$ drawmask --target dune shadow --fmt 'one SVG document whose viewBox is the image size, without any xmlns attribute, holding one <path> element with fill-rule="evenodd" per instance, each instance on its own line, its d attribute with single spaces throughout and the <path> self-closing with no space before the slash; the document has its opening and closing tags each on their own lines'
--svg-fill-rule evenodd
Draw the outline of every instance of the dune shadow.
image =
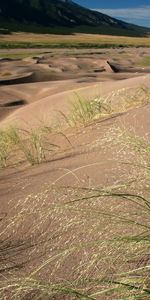
<svg viewBox="0 0 150 300">
<path fill-rule="evenodd" d="M 15 101 L 11 101 L 6 103 L 1 106 L 5 107 L 12 107 L 21 106 L 26 104 L 28 103 L 24 100 L 13 100 Z"/>
</svg>

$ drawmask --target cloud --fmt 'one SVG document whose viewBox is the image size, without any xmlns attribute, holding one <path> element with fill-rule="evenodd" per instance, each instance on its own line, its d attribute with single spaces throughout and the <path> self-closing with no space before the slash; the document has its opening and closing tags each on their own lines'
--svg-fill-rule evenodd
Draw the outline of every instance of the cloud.
<svg viewBox="0 0 150 300">
<path fill-rule="evenodd" d="M 116 18 L 123 18 L 129 20 L 127 19 L 142 20 L 149 20 L 150 18 L 150 5 L 148 6 L 144 6 L 132 8 L 126 8 L 108 9 L 93 9 L 95 10 L 113 17 Z"/>
</svg>

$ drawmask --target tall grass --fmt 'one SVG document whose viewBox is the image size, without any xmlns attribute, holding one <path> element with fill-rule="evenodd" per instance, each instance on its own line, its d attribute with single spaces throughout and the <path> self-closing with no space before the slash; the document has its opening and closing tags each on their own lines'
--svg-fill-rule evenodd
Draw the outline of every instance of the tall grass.
<svg viewBox="0 0 150 300">
<path fill-rule="evenodd" d="M 1 130 L 0 135 L 0 167 L 2 168 L 12 163 L 17 163 L 23 161 L 27 161 L 31 165 L 39 164 L 42 162 L 47 160 L 51 155 L 55 151 L 60 149 L 60 146 L 51 142 L 52 135 L 59 135 L 62 133 L 54 133 L 44 127 L 36 128 L 38 129 L 23 130 L 11 127 L 5 130 Z M 64 139 L 67 139 L 68 143 L 70 142 L 64 134 Z"/>
<path fill-rule="evenodd" d="M 8 160 L 11 154 L 11 148 L 12 144 L 8 134 L 7 134 L 3 131 L 1 129 L 0 134 L 0 167 L 6 167 L 7 163 L 7 159 Z"/>
<path fill-rule="evenodd" d="M 23 134 L 23 138 L 16 129 L 12 129 L 11 131 L 11 135 L 10 137 L 14 145 L 16 145 L 18 148 L 24 155 L 27 161 L 32 165 L 38 164 L 45 160 L 46 158 L 46 150 L 42 142 L 42 134 L 41 130 L 35 130 L 27 131 L 24 130 L 22 134 Z"/>
<path fill-rule="evenodd" d="M 126 111 L 131 108 L 135 107 L 139 107 L 142 105 L 148 104 L 150 100 L 150 89 L 146 86 L 142 86 L 139 88 L 123 88 L 114 92 L 112 92 L 105 96 L 98 96 L 92 99 L 87 99 L 82 95 L 75 93 L 75 100 L 70 102 L 70 109 L 68 114 L 61 113 L 61 114 L 66 122 L 70 127 L 77 127 L 84 126 L 92 122 L 109 115 L 119 113 Z"/>
<path fill-rule="evenodd" d="M 149 140 L 128 132 L 119 128 L 110 128 L 99 145 L 99 151 L 102 147 L 118 147 L 114 160 L 116 165 L 115 170 L 117 180 L 112 178 L 113 184 L 102 187 L 96 186 L 89 187 L 89 185 L 83 186 L 82 178 L 79 186 L 58 187 L 59 178 L 51 185 L 44 185 L 37 194 L 31 194 L 20 200 L 12 199 L 9 203 L 8 215 L 3 214 L 0 218 L 0 271 L 2 278 L 0 285 L 0 299 L 25 300 L 81 299 L 102 300 L 108 299 L 123 300 L 150 299 L 149 275 L 150 267 L 150 184 L 150 145 Z M 12 148 L 32 165 L 37 164 L 47 159 L 47 154 L 58 147 L 44 138 L 50 135 L 52 130 L 47 127 L 36 130 L 24 131 L 11 128 L 7 131 L 0 131 L 0 159 L 2 167 L 6 166 L 12 155 Z M 105 106 L 105 102 L 98 100 L 89 102 L 78 96 L 69 117 L 64 116 L 69 125 L 73 126 L 84 125 L 96 119 L 110 111 L 110 107 Z M 66 177 L 72 174 L 77 178 L 76 169 L 66 172 Z M 125 165 L 125 174 L 120 178 L 121 170 Z M 148 99 L 140 98 L 140 103 L 147 103 Z M 86 165 L 77 169 L 86 169 Z"/>
<path fill-rule="evenodd" d="M 75 94 L 76 100 L 71 102 L 70 109 L 69 113 L 66 115 L 61 112 L 61 114 L 64 118 L 67 124 L 72 127 L 77 126 L 84 126 L 89 123 L 102 117 L 111 113 L 111 109 L 108 102 L 107 104 L 104 97 L 95 98 L 94 100 L 87 99 L 79 94 Z"/>
<path fill-rule="evenodd" d="M 112 143 L 120 143 L 120 148 L 126 150 L 126 154 L 135 154 L 134 164 L 131 155 L 131 169 L 135 182 L 125 182 L 103 187 L 67 187 L 47 186 L 38 194 L 31 194 L 16 203 L 13 199 L 10 204 L 11 209 L 10 216 L 4 217 L 0 224 L 0 236 L 3 241 L 0 250 L 0 256 L 6 260 L 1 260 L 1 270 L 4 277 L 0 284 L 0 295 L 2 299 L 8 295 L 12 299 L 35 299 L 89 299 L 93 300 L 106 299 L 142 299 L 149 299 L 150 293 L 149 280 L 150 212 L 149 186 L 147 184 L 147 175 L 150 180 L 149 157 L 149 141 L 120 130 L 112 136 Z M 137 165 L 135 160 L 144 162 L 142 165 Z M 12 258 L 17 256 L 17 264 Z M 142 181 L 136 175 L 138 171 Z M 124 163 L 118 161 L 117 165 Z"/>
</svg>

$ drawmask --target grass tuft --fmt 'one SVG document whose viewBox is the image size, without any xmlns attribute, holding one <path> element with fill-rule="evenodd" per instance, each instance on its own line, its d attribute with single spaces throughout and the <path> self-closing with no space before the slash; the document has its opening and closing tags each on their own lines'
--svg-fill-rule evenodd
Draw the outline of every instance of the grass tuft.
<svg viewBox="0 0 150 300">
<path fill-rule="evenodd" d="M 12 146 L 11 140 L 9 136 L 9 133 L 4 131 L 0 130 L 0 167 L 2 168 L 6 167 L 7 163 L 8 160 L 11 154 L 11 150 Z"/>
<path fill-rule="evenodd" d="M 8 128 L 10 129 L 0 131 L 0 166 L 1 168 L 5 167 L 11 163 L 11 158 L 17 162 L 22 161 L 26 161 L 31 165 L 39 164 L 47 160 L 52 154 L 60 149 L 60 146 L 56 144 L 51 142 L 51 138 L 55 135 L 61 135 L 61 133 L 55 133 L 49 128 L 42 127 L 35 129 L 25 130 L 21 130 L 14 127 Z M 69 139 L 62 133 L 63 138 L 69 143 Z"/>
<path fill-rule="evenodd" d="M 70 114 L 66 115 L 62 113 L 61 114 L 64 118 L 67 124 L 72 127 L 80 126 L 84 126 L 89 123 L 100 118 L 101 117 L 107 115 L 109 112 L 110 114 L 110 109 L 109 105 L 105 103 L 105 99 L 103 98 L 97 98 L 93 100 L 89 100 L 78 94 L 75 94 L 76 98 L 77 99 L 73 102 L 71 102 Z"/>
</svg>

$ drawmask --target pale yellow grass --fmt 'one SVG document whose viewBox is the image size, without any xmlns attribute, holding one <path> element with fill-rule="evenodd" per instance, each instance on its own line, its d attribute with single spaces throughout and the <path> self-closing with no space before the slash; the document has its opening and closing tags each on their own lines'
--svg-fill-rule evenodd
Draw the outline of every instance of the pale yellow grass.
<svg viewBox="0 0 150 300">
<path fill-rule="evenodd" d="M 5 35 L 1 36 L 1 42 L 24 42 L 41 43 L 39 42 L 55 44 L 61 43 L 66 44 L 64 43 L 70 44 L 74 43 L 76 44 L 81 43 L 85 43 L 96 44 L 94 43 L 101 44 L 120 44 L 120 43 L 125 45 L 138 46 L 140 45 L 145 46 L 150 46 L 150 37 L 145 37 L 141 38 L 137 37 L 130 37 L 118 36 L 91 34 L 85 34 L 63 35 L 43 34 L 23 33 L 14 33 L 10 35 Z"/>
</svg>

